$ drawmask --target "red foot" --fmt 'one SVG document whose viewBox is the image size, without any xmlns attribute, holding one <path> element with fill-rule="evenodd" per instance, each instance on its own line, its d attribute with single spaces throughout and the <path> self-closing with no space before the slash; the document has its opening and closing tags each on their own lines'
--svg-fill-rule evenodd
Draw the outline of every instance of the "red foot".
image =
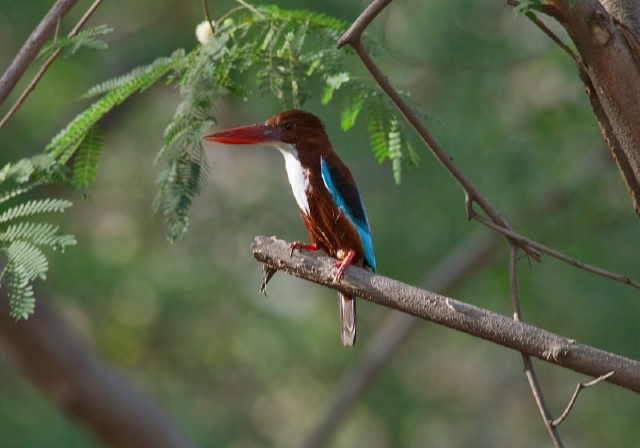
<svg viewBox="0 0 640 448">
<path fill-rule="evenodd" d="M 317 251 L 318 247 L 314 244 L 309 244 L 298 241 L 294 241 L 296 242 L 292 242 L 289 246 L 290 252 L 290 256 L 292 256 L 295 249 L 305 249 L 311 251 Z"/>
<path fill-rule="evenodd" d="M 346 257 L 334 265 L 334 267 L 338 268 L 333 281 L 334 284 L 338 283 L 343 276 L 346 269 L 352 263 L 354 258 L 356 254 L 353 250 L 349 250 L 349 252 Z"/>
</svg>

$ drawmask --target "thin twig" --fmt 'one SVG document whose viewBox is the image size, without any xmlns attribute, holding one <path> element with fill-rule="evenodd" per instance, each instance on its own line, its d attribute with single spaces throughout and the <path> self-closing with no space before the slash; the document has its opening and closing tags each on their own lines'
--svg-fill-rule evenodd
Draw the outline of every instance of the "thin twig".
<svg viewBox="0 0 640 448">
<path fill-rule="evenodd" d="M 527 378 L 535 400 L 542 417 L 544 423 L 556 448 L 562 448 L 564 446 L 556 427 L 552 425 L 552 417 L 548 408 L 530 356 L 524 352 L 520 352 L 523 360 L 525 374 Z M 514 320 L 518 321 L 522 321 L 519 286 L 518 263 L 519 246 L 513 242 L 510 245 L 509 269 L 511 297 L 513 309 Z"/>
<path fill-rule="evenodd" d="M 218 22 L 218 24 L 222 24 L 227 18 L 231 16 L 238 11 L 243 9 L 247 9 L 243 6 L 238 6 L 234 8 L 233 8 L 227 12 L 223 15 L 219 17 Z"/>
<path fill-rule="evenodd" d="M 472 210 L 472 203 L 476 202 L 487 214 L 493 221 L 507 228 L 511 227 L 498 211 L 471 181 L 467 177 L 454 162 L 452 158 L 443 150 L 411 108 L 392 85 L 386 76 L 382 73 L 366 50 L 361 41 L 361 37 L 365 27 L 374 19 L 391 0 L 375 0 L 344 34 L 338 41 L 338 48 L 348 44 L 352 46 L 372 76 L 417 132 L 436 157 L 458 182 L 464 190 L 468 215 Z M 536 250 L 525 245 L 523 249 L 535 259 L 539 260 L 539 254 Z"/>
<path fill-rule="evenodd" d="M 207 0 L 202 0 L 202 3 L 206 20 L 209 24 L 212 33 L 215 33 L 215 29 L 210 14 L 208 6 Z"/>
<path fill-rule="evenodd" d="M 516 321 L 508 317 L 382 276 L 354 266 L 347 268 L 340 284 L 334 284 L 334 265 L 337 260 L 307 251 L 289 253 L 290 242 L 259 236 L 252 247 L 254 257 L 259 261 L 298 277 L 303 278 L 339 291 L 431 321 L 501 345 L 563 367 L 594 377 L 601 376 L 615 369 L 615 374 L 607 379 L 608 383 L 616 384 L 636 392 L 640 392 L 640 362 L 615 354 L 584 345 L 572 339 L 565 338 L 529 324 Z"/>
<path fill-rule="evenodd" d="M 572 49 L 567 45 L 549 28 L 533 13 L 529 14 L 526 14 L 526 17 L 533 23 L 545 34 L 564 51 L 577 63 L 581 63 L 579 56 L 574 53 Z M 520 2 L 515 0 L 507 0 L 507 4 L 511 6 L 516 6 L 520 5 Z"/>
<path fill-rule="evenodd" d="M 248 3 L 243 0 L 235 0 L 239 3 L 248 9 L 261 18 L 264 19 L 264 15 L 259 12 L 254 6 Z"/>
<path fill-rule="evenodd" d="M 640 289 L 640 282 L 632 279 L 628 276 L 607 271 L 601 268 L 584 263 L 555 250 L 539 243 L 520 234 L 496 224 L 486 219 L 474 212 L 472 218 L 486 226 L 495 230 L 503 234 L 512 240 L 519 242 L 522 245 L 526 245 L 534 248 L 540 252 L 545 253 L 553 257 L 563 261 L 571 265 L 597 275 Z"/>
<path fill-rule="evenodd" d="M 25 42 L 12 62 L 0 79 L 0 105 L 2 105 L 38 53 L 40 49 L 57 25 L 61 18 L 65 16 L 78 0 L 58 0 L 41 21 Z"/>
<path fill-rule="evenodd" d="M 0 130 L 15 113 L 23 103 L 27 97 L 35 88 L 43 76 L 50 66 L 59 55 L 63 49 L 59 48 L 44 62 L 31 82 L 23 92 L 0 122 Z M 103 0 L 95 0 L 91 6 L 68 35 L 69 38 L 73 37 L 78 34 L 78 33 Z"/>
<path fill-rule="evenodd" d="M 556 427 L 566 418 L 573 407 L 576 401 L 578 396 L 582 390 L 588 388 L 597 384 L 600 382 L 605 380 L 614 374 L 616 372 L 612 371 L 608 373 L 597 378 L 596 379 L 586 383 L 578 383 L 575 391 L 565 410 L 560 417 L 552 422 L 552 426 Z"/>
</svg>

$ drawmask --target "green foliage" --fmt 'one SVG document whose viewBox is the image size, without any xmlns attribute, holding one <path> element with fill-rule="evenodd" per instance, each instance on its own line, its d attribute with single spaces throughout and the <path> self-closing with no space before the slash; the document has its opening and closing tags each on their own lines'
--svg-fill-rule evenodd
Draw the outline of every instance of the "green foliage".
<svg viewBox="0 0 640 448">
<path fill-rule="evenodd" d="M 214 100 L 228 91 L 246 98 L 251 94 L 252 86 L 240 84 L 241 74 L 252 69 L 256 70 L 257 90 L 260 95 L 273 95 L 284 109 L 302 107 L 319 80 L 324 86 L 322 103 L 327 104 L 341 87 L 348 92 L 342 115 L 342 127 L 346 130 L 352 127 L 360 112 L 374 106 L 395 123 L 400 122 L 389 102 L 379 100 L 380 93 L 374 84 L 353 75 L 346 70 L 346 58 L 350 53 L 344 50 L 336 50 L 335 42 L 346 29 L 345 23 L 327 16 L 306 11 L 289 11 L 272 6 L 254 9 L 233 18 L 227 18 L 204 45 L 191 53 L 192 61 L 176 79 L 183 99 L 172 121 L 165 131 L 165 143 L 158 156 L 167 163 L 158 178 L 159 191 L 154 203 L 154 210 L 162 204 L 169 231 L 169 239 L 173 241 L 184 236 L 188 223 L 188 209 L 194 196 L 199 193 L 208 171 L 202 151 L 201 139 L 208 127 L 216 121 L 212 113 Z M 380 161 L 389 158 L 393 161 L 395 179 L 400 180 L 401 160 L 417 160 L 408 146 L 401 127 L 397 124 L 393 133 L 371 128 L 376 133 L 370 139 L 386 142 L 376 149 Z M 382 156 L 383 147 L 387 152 Z"/>
<path fill-rule="evenodd" d="M 56 36 L 53 40 L 49 41 L 43 46 L 38 55 L 40 59 L 46 60 L 55 52 L 60 49 L 64 49 L 61 56 L 67 57 L 76 53 L 79 49 L 84 47 L 96 50 L 103 50 L 108 48 L 108 45 L 103 41 L 95 37 L 113 32 L 113 29 L 105 25 L 99 25 L 99 26 L 80 31 L 75 37 L 66 37 Z"/>
<path fill-rule="evenodd" d="M 165 165 L 157 178 L 158 190 L 152 206 L 154 212 L 162 208 L 168 227 L 169 240 L 174 241 L 184 236 L 188 226 L 189 209 L 194 197 L 200 192 L 209 172 L 201 140 L 208 128 L 215 123 L 214 101 L 229 92 L 248 99 L 254 89 L 260 94 L 274 96 L 284 109 L 302 107 L 319 81 L 323 87 L 322 103 L 327 104 L 339 89 L 349 92 L 343 104 L 342 127 L 346 130 L 352 127 L 361 111 L 388 122 L 377 126 L 369 125 L 374 151 L 380 162 L 388 158 L 392 161 L 394 176 L 399 182 L 403 160 L 417 161 L 407 142 L 394 108 L 386 101 L 381 100 L 379 91 L 372 81 L 360 79 L 347 71 L 345 61 L 350 51 L 336 49 L 337 38 L 346 30 L 346 23 L 327 16 L 307 11 L 288 11 L 274 6 L 253 8 L 247 5 L 220 22 L 206 44 L 197 47 L 189 53 L 179 50 L 169 57 L 160 58 L 147 66 L 135 68 L 127 74 L 99 84 L 88 91 L 84 97 L 103 95 L 84 112 L 79 115 L 47 145 L 47 151 L 63 163 L 74 157 L 71 176 L 74 186 L 85 189 L 94 180 L 102 143 L 95 126 L 101 117 L 133 94 L 147 88 L 169 73 L 168 82 L 178 85 L 182 101 L 164 132 L 165 142 L 156 159 Z M 253 83 L 241 75 L 251 70 L 256 74 Z"/>
<path fill-rule="evenodd" d="M 50 141 L 43 154 L 5 166 L 0 172 L 0 203 L 16 198 L 43 183 L 60 183 L 85 191 L 96 178 L 98 162 L 104 145 L 97 123 L 106 114 L 134 94 L 145 90 L 163 78 L 178 86 L 182 100 L 164 133 L 165 142 L 157 157 L 165 165 L 158 177 L 158 192 L 153 203 L 153 210 L 163 209 L 170 242 L 182 238 L 187 231 L 189 210 L 194 197 L 200 193 L 209 173 L 201 138 L 210 126 L 216 123 L 214 101 L 229 92 L 247 99 L 255 87 L 258 93 L 275 97 L 284 109 L 302 107 L 319 82 L 323 86 L 322 103 L 327 104 L 341 88 L 348 92 L 343 102 L 342 129 L 347 130 L 353 127 L 360 112 L 365 111 L 373 150 L 378 160 L 391 159 L 395 180 L 400 182 L 402 161 L 417 162 L 416 157 L 406 139 L 394 108 L 384 99 L 372 81 L 362 79 L 348 72 L 345 61 L 350 51 L 336 49 L 335 42 L 346 29 L 346 23 L 324 15 L 305 11 L 287 11 L 274 6 L 255 8 L 247 5 L 221 21 L 209 41 L 188 53 L 180 49 L 147 65 L 135 68 L 126 74 L 101 83 L 88 90 L 82 97 L 100 96 L 91 106 L 77 116 Z M 37 247 L 43 245 L 61 249 L 76 242 L 73 237 L 60 234 L 58 228 L 49 224 L 26 221 L 17 223 L 12 221 L 38 214 L 62 211 L 71 205 L 67 200 L 49 199 L 23 201 L 0 211 L 0 251 L 8 258 L 2 277 L 11 297 L 13 316 L 25 318 L 33 309 L 32 280 L 44 277 L 48 266 L 44 253 Z M 44 47 L 40 56 L 46 58 L 61 48 L 69 56 L 82 47 L 100 49 L 107 46 L 96 37 L 112 31 L 106 25 L 102 25 L 81 32 L 73 38 L 58 37 Z M 253 69 L 257 80 L 252 86 L 241 74 Z"/>
<path fill-rule="evenodd" d="M 34 304 L 32 282 L 37 278 L 45 279 L 48 268 L 47 258 L 40 248 L 46 246 L 62 251 L 67 246 L 75 244 L 75 237 L 61 233 L 59 227 L 47 223 L 24 220 L 24 218 L 39 214 L 63 211 L 72 205 L 68 200 L 51 198 L 35 200 L 26 199 L 14 205 L 9 205 L 10 202 L 18 202 L 21 196 L 39 185 L 46 183 L 57 183 L 64 178 L 62 170 L 50 155 L 43 154 L 27 159 L 23 159 L 15 163 L 5 165 L 0 172 L 0 206 L 4 210 L 0 214 L 0 253 L 7 259 L 4 268 L 0 274 L 3 286 L 7 288 L 12 316 L 17 319 L 26 318 L 33 312 Z"/>
<path fill-rule="evenodd" d="M 88 130 L 83 139 L 77 148 L 73 162 L 72 177 L 73 183 L 79 188 L 86 189 L 96 179 L 97 173 L 96 169 L 98 164 L 100 155 L 104 145 L 101 131 L 96 125 Z"/>
<path fill-rule="evenodd" d="M 159 58 L 151 64 L 136 69 L 124 76 L 101 84 L 89 92 L 102 91 L 109 91 L 85 111 L 77 116 L 65 129 L 58 133 L 47 146 L 46 150 L 56 157 L 61 157 L 61 162 L 66 162 L 78 149 L 98 120 L 115 107 L 137 92 L 143 91 L 150 86 L 172 69 L 184 61 L 184 51 L 178 50 L 170 57 Z"/>
</svg>

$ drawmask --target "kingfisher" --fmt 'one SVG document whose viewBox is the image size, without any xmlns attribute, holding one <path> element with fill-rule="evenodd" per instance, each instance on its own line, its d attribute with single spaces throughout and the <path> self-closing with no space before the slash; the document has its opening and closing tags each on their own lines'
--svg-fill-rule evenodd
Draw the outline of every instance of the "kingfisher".
<svg viewBox="0 0 640 448">
<path fill-rule="evenodd" d="M 262 123 L 239 127 L 206 135 L 205 139 L 216 142 L 240 145 L 265 144 L 276 147 L 284 156 L 286 170 L 293 194 L 311 239 L 311 244 L 298 241 L 291 243 L 290 250 L 301 249 L 313 251 L 321 250 L 338 261 L 335 265 L 334 283 L 338 283 L 349 265 L 359 266 L 375 272 L 376 268 L 371 232 L 364 204 L 352 174 L 334 151 L 321 120 L 316 116 L 304 110 L 294 109 L 274 115 Z M 346 346 L 354 345 L 356 338 L 356 315 L 355 298 L 339 292 L 339 303 L 342 343 Z"/>
</svg>

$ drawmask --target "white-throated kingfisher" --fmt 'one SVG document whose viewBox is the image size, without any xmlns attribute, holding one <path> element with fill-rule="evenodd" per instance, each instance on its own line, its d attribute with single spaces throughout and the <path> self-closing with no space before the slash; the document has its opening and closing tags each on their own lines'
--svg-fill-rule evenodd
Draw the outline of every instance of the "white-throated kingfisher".
<svg viewBox="0 0 640 448">
<path fill-rule="evenodd" d="M 376 266 L 370 229 L 365 208 L 352 174 L 335 153 L 326 133 L 324 125 L 318 117 L 306 111 L 294 109 L 273 116 L 262 123 L 230 129 L 205 136 L 207 140 L 230 144 L 264 144 L 275 146 L 284 155 L 287 174 L 294 196 L 312 240 L 312 244 L 297 242 L 291 243 L 291 249 L 322 250 L 338 260 L 334 282 L 338 282 L 350 264 L 375 270 Z M 339 293 L 340 302 L 341 338 L 344 345 L 354 345 L 356 337 L 356 319 L 355 298 Z"/>
</svg>

